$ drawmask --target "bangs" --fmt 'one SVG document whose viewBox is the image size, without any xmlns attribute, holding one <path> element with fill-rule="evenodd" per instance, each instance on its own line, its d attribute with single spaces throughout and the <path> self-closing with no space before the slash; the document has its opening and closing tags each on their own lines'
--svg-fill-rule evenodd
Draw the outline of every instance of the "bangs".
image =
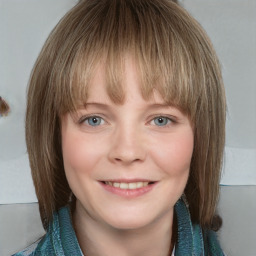
<svg viewBox="0 0 256 256">
<path fill-rule="evenodd" d="M 115 104 L 122 104 L 125 99 L 125 89 L 122 82 L 125 72 L 125 63 L 127 55 L 132 58 L 137 70 L 143 98 L 147 100 L 152 96 L 153 91 L 157 90 L 163 98 L 166 103 L 177 107 L 193 119 L 198 105 L 198 98 L 202 99 L 205 92 L 206 77 L 205 72 L 207 66 L 203 52 L 209 42 L 205 42 L 205 34 L 201 39 L 197 36 L 203 33 L 199 25 L 182 9 L 172 2 L 162 2 L 162 5 L 155 6 L 153 1 L 144 1 L 134 6 L 133 1 L 113 1 L 88 1 L 87 4 L 78 5 L 62 20 L 61 25 L 65 31 L 65 35 L 57 35 L 64 43 L 58 51 L 62 63 L 58 67 L 58 74 L 59 78 L 55 79 L 56 93 L 56 108 L 60 114 L 75 110 L 78 104 L 85 104 L 88 97 L 88 88 L 98 66 L 103 63 L 105 72 L 107 91 L 110 98 Z M 176 8 L 180 8 L 179 18 L 176 14 Z M 57 31 L 62 29 L 57 27 Z"/>
</svg>

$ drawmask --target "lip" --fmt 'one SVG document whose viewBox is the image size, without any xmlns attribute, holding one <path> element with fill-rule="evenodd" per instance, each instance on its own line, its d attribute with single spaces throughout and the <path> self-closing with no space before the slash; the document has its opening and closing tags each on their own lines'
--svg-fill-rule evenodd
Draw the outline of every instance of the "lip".
<svg viewBox="0 0 256 256">
<path fill-rule="evenodd" d="M 155 182 L 157 181 L 148 179 L 134 178 L 130 179 L 125 178 L 127 179 L 111 179 L 101 180 L 101 182 L 114 182 L 123 183 L 121 182 L 125 183 L 140 182 Z"/>
<path fill-rule="evenodd" d="M 133 189 L 121 189 L 117 187 L 111 186 L 106 184 L 102 181 L 99 181 L 100 185 L 104 188 L 103 189 L 113 194 L 126 198 L 134 198 L 142 196 L 148 193 L 154 189 L 158 182 L 156 181 L 145 180 L 137 179 L 128 179 L 130 180 L 124 179 L 126 180 L 120 179 L 116 179 L 118 180 L 106 180 L 105 182 L 109 181 L 112 182 L 124 183 L 141 182 L 153 182 L 151 185 L 151 183 L 144 187 Z"/>
</svg>

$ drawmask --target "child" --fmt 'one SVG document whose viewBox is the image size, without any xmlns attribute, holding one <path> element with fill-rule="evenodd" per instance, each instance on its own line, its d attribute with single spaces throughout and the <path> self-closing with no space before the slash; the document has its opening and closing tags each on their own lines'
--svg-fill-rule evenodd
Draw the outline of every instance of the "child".
<svg viewBox="0 0 256 256">
<path fill-rule="evenodd" d="M 31 168 L 43 225 L 47 233 L 41 240 L 16 255 L 52 255 L 121 256 L 214 255 L 223 255 L 214 231 L 220 228 L 220 219 L 215 213 L 219 190 L 219 183 L 225 135 L 225 96 L 218 59 L 207 36 L 199 24 L 183 9 L 170 0 L 86 0 L 80 2 L 60 21 L 47 40 L 32 71 L 29 88 L 26 121 L 26 138 Z"/>
</svg>

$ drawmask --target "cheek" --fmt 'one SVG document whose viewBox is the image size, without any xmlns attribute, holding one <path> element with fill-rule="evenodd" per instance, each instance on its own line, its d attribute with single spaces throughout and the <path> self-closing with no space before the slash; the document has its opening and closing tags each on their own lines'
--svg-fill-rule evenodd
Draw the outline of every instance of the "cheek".
<svg viewBox="0 0 256 256">
<path fill-rule="evenodd" d="M 95 139 L 91 142 L 87 137 L 86 141 L 82 136 L 77 136 L 70 133 L 67 137 L 63 133 L 62 139 L 62 143 L 63 159 L 66 173 L 70 171 L 77 173 L 77 174 L 82 173 L 89 173 L 97 163 L 99 161 L 101 153 L 100 152 L 101 149 L 99 145 L 95 144 Z"/>
<path fill-rule="evenodd" d="M 160 139 L 161 143 L 155 144 L 159 147 L 153 147 L 153 152 L 151 151 L 155 161 L 160 168 L 166 173 L 174 175 L 184 175 L 184 171 L 187 175 L 189 170 L 193 152 L 194 142 L 193 137 L 193 133 L 189 133 L 181 136 L 175 136 L 161 140 Z"/>
</svg>

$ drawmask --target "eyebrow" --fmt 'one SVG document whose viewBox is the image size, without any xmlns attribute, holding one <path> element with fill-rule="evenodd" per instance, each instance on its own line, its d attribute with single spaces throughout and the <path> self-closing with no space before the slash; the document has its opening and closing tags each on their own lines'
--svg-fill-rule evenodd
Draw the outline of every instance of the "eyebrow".
<svg viewBox="0 0 256 256">
<path fill-rule="evenodd" d="M 148 104 L 147 107 L 149 107 L 151 109 L 168 108 L 174 108 L 178 109 L 178 107 L 174 105 L 170 104 L 162 103 L 155 103 L 151 104 Z M 109 104 L 96 102 L 88 102 L 84 104 L 83 107 L 86 108 L 91 106 L 95 106 L 102 109 L 108 109 L 112 107 Z"/>
<path fill-rule="evenodd" d="M 85 109 L 86 108 L 91 106 L 95 106 L 99 108 L 105 109 L 111 107 L 107 104 L 95 102 L 88 102 L 83 105 Z"/>
<path fill-rule="evenodd" d="M 154 104 L 150 104 L 149 107 L 152 108 L 177 108 L 177 107 L 171 104 L 161 103 L 156 103 Z"/>
</svg>

